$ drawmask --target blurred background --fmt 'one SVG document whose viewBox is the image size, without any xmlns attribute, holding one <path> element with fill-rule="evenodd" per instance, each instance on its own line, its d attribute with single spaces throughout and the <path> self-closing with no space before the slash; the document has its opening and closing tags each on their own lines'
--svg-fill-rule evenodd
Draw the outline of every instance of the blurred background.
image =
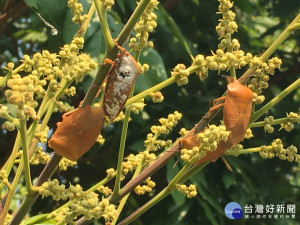
<svg viewBox="0 0 300 225">
<path fill-rule="evenodd" d="M 197 185 L 198 195 L 192 199 L 187 199 L 180 193 L 176 191 L 142 216 L 134 224 L 156 225 L 165 224 L 179 225 L 190 224 L 247 224 L 299 224 L 300 218 L 300 194 L 300 167 L 294 162 L 281 161 L 277 158 L 271 159 L 263 159 L 257 154 L 248 154 L 237 157 L 226 157 L 234 172 L 228 172 L 221 160 L 210 164 L 188 181 Z M 150 64 L 150 70 L 137 78 L 135 93 L 140 92 L 166 79 L 174 67 L 180 62 L 188 66 L 192 63 L 191 57 L 198 54 L 211 55 L 211 51 L 216 51 L 219 41 L 215 28 L 220 18 L 216 13 L 218 9 L 218 1 L 190 0 L 163 0 L 156 11 L 158 26 L 149 38 L 154 44 L 154 49 L 144 49 L 140 62 Z M 3 77 L 7 71 L 2 68 L 10 61 L 18 65 L 24 54 L 32 55 L 44 49 L 57 53 L 63 45 L 71 41 L 79 26 L 71 22 L 72 16 L 67 6 L 67 0 L 6 0 L 0 0 L 0 73 Z M 133 114 L 128 130 L 125 155 L 145 150 L 144 141 L 152 125 L 158 125 L 158 119 L 176 111 L 183 113 L 183 118 L 172 132 L 164 137 L 175 141 L 179 136 L 178 131 L 184 127 L 190 130 L 207 111 L 214 99 L 221 96 L 226 89 L 226 81 L 214 71 L 210 71 L 207 79 L 201 80 L 194 74 L 189 76 L 189 84 L 179 87 L 175 84 L 161 90 L 165 100 L 159 104 L 153 103 L 149 97 L 145 99 L 146 106 L 143 112 L 138 115 Z M 241 45 L 241 50 L 260 56 L 295 17 L 300 11 L 300 1 L 288 0 L 251 0 L 247 1 L 236 0 L 233 10 L 236 14 L 236 21 L 239 27 L 233 37 L 238 39 Z M 80 183 L 84 188 L 88 188 L 106 175 L 105 169 L 116 166 L 122 123 L 119 122 L 103 129 L 102 133 L 107 142 L 102 146 L 97 144 L 79 160 L 76 167 L 54 175 L 63 182 Z M 269 88 L 262 93 L 266 96 L 265 104 L 300 76 L 300 32 L 298 30 L 273 54 L 283 60 L 282 68 L 270 77 Z M 238 202 L 242 207 L 248 204 L 296 204 L 296 219 L 260 220 L 255 219 L 229 220 L 224 214 L 224 206 L 231 201 Z M 275 131 L 271 134 L 265 133 L 263 128 L 253 128 L 254 139 L 243 141 L 244 148 L 271 144 L 274 139 L 281 138 L 285 147 L 293 145 L 300 149 L 300 127 L 297 123 L 292 131 L 279 130 L 280 126 L 275 126 Z M 151 178 L 156 182 L 156 192 L 143 196 L 131 195 L 121 218 L 127 216 L 167 185 L 179 169 L 181 162 L 177 164 L 174 158 Z M 108 21 L 114 38 L 116 37 L 136 7 L 136 0 L 116 0 L 115 4 L 108 13 Z M 105 45 L 98 20 L 94 17 L 86 34 L 84 51 L 89 54 L 100 64 L 103 60 Z M 287 97 L 257 121 L 262 121 L 265 117 L 271 115 L 275 118 L 285 117 L 287 112 L 299 112 L 300 106 L 300 88 Z M 16 132 L 0 131 L 0 167 L 6 161 L 12 149 Z M 96 72 L 85 77 L 84 82 L 76 86 L 77 94 L 72 98 L 64 98 L 68 103 L 76 107 L 83 98 Z M 32 215 L 49 212 L 58 207 L 57 203 L 47 198 L 36 202 L 31 211 Z M 61 113 L 56 113 L 51 119 L 50 126 L 52 130 L 56 128 L 56 123 L 61 120 Z M 43 166 L 32 166 L 32 175 L 37 177 Z M 50 28 L 45 25 L 45 20 L 59 31 L 57 35 L 52 35 Z M 4 90 L 0 88 L 0 104 L 5 104 Z M 218 115 L 211 123 L 219 124 L 223 115 Z M 82 0 L 86 12 L 90 3 Z M 241 76 L 247 68 L 237 71 L 237 76 Z M 0 118 L 0 124 L 5 122 Z M 51 148 L 45 151 L 52 152 Z"/>
</svg>

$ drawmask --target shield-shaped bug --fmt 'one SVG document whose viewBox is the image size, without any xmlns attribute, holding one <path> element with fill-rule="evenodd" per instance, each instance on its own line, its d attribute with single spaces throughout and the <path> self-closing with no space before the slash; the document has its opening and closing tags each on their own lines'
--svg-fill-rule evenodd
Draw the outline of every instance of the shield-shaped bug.
<svg viewBox="0 0 300 225">
<path fill-rule="evenodd" d="M 86 107 L 75 110 L 69 113 L 64 114 L 62 122 L 57 123 L 57 128 L 51 138 L 48 142 L 49 147 L 53 149 L 55 153 L 61 156 L 73 161 L 77 161 L 82 155 L 90 149 L 95 142 L 102 129 L 104 121 L 104 112 L 102 108 L 96 107 L 86 106 Z"/>
<path fill-rule="evenodd" d="M 110 121 L 113 121 L 118 115 L 123 108 L 127 100 L 134 83 L 139 73 L 139 68 L 137 63 L 130 53 L 125 49 L 121 48 L 122 50 L 121 52 L 114 61 L 107 78 L 106 86 L 104 94 L 103 106 L 105 114 L 109 117 Z"/>
<path fill-rule="evenodd" d="M 225 96 L 215 99 L 214 103 L 225 100 L 223 101 L 225 102 L 214 106 L 209 110 L 208 114 L 209 116 L 210 112 L 216 110 L 222 106 L 223 106 L 223 119 L 226 130 L 230 131 L 230 133 L 227 142 L 220 141 L 216 150 L 212 152 L 208 152 L 206 156 L 195 163 L 200 163 L 208 161 L 214 161 L 218 159 L 226 150 L 235 145 L 241 142 L 244 138 L 246 130 L 248 126 L 252 110 L 252 98 L 253 94 L 251 90 L 247 87 L 243 85 L 237 80 L 233 80 L 227 77 L 229 83 L 227 86 L 227 92 Z M 197 134 L 194 134 L 181 139 L 181 147 L 184 148 L 190 149 L 194 146 L 199 146 L 200 142 L 197 138 Z"/>
</svg>

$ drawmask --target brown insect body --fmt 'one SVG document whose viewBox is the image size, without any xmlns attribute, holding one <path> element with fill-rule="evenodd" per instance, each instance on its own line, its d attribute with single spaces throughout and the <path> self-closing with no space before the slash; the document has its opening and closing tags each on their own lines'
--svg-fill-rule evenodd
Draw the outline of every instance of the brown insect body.
<svg viewBox="0 0 300 225">
<path fill-rule="evenodd" d="M 127 50 L 123 49 L 120 55 L 116 59 L 109 73 L 104 94 L 103 106 L 105 113 L 109 118 L 111 122 L 116 118 L 123 108 L 127 100 L 134 83 L 139 73 L 139 69 L 138 65 L 135 60 L 130 54 Z"/>
<path fill-rule="evenodd" d="M 104 121 L 104 112 L 102 108 L 96 107 L 92 107 L 88 106 L 84 108 L 77 109 L 72 112 L 64 114 L 62 122 L 57 123 L 57 128 L 51 138 L 48 142 L 49 147 L 53 149 L 55 153 L 61 156 L 73 161 L 77 161 L 82 155 L 90 149 L 95 142 L 102 129 Z"/>
<path fill-rule="evenodd" d="M 240 143 L 244 138 L 245 132 L 248 127 L 249 122 L 252 110 L 252 98 L 253 94 L 251 90 L 247 87 L 239 83 L 236 79 L 235 81 L 227 85 L 227 93 L 225 97 L 225 101 L 223 105 L 224 106 L 223 111 L 223 120 L 227 130 L 231 132 L 229 136 L 229 141 L 234 145 Z"/>
<path fill-rule="evenodd" d="M 253 93 L 249 88 L 241 84 L 236 80 L 227 85 L 227 92 L 226 96 L 217 99 L 213 102 L 217 102 L 224 99 L 224 103 L 218 105 L 211 108 L 210 111 L 212 111 L 222 106 L 223 106 L 223 120 L 227 130 L 231 132 L 230 133 L 227 141 L 221 141 L 219 142 L 216 150 L 211 152 L 207 152 L 206 156 L 194 163 L 197 164 L 209 161 L 215 162 L 226 150 L 239 143 L 244 139 L 245 132 L 248 126 L 251 114 L 252 108 L 252 97 Z M 197 137 L 197 133 L 188 136 L 180 140 L 182 148 L 191 149 L 195 146 L 199 146 L 201 144 Z"/>
</svg>

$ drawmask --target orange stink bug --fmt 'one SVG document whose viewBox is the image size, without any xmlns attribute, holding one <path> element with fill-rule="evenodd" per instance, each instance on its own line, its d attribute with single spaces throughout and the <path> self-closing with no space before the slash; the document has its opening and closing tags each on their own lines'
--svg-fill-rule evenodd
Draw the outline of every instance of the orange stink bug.
<svg viewBox="0 0 300 225">
<path fill-rule="evenodd" d="M 225 96 L 219 98 L 214 100 L 214 103 L 224 99 L 224 103 L 212 107 L 209 111 L 212 111 L 219 107 L 223 106 L 223 120 L 227 130 L 231 132 L 229 136 L 229 142 L 233 145 L 240 143 L 244 138 L 245 133 L 248 126 L 252 110 L 252 100 L 253 94 L 251 90 L 247 87 L 243 85 L 237 80 L 233 80 L 229 77 L 226 77 L 229 83 L 227 86 L 227 92 Z"/>
<path fill-rule="evenodd" d="M 86 107 L 74 110 L 74 111 L 64 114 L 62 122 L 57 123 L 57 128 L 48 143 L 49 147 L 53 149 L 55 153 L 61 156 L 73 161 L 77 161 L 82 155 L 90 149 L 95 142 L 102 129 L 104 121 L 104 112 L 102 108 L 96 107 L 86 106 Z"/>
<path fill-rule="evenodd" d="M 207 117 L 208 117 L 211 112 L 223 106 L 223 120 L 227 130 L 231 131 L 227 141 L 220 141 L 216 150 L 212 152 L 208 152 L 206 156 L 195 163 L 200 163 L 210 161 L 215 161 L 228 149 L 234 145 L 240 143 L 244 138 L 245 133 L 248 126 L 251 114 L 252 108 L 252 98 L 253 94 L 251 90 L 247 87 L 243 85 L 237 80 L 232 81 L 231 79 L 227 77 L 229 83 L 227 86 L 227 93 L 225 96 L 215 99 L 214 103 L 224 100 L 224 103 L 219 104 L 212 107 L 209 111 Z M 200 142 L 197 138 L 197 133 L 188 136 L 180 140 L 181 146 L 182 148 L 191 149 L 195 146 L 199 146 Z"/>
<path fill-rule="evenodd" d="M 135 81 L 139 73 L 139 68 L 137 63 L 133 57 L 126 49 L 119 47 L 121 49 L 121 53 L 119 53 L 116 59 L 112 63 L 108 60 L 104 62 L 107 62 L 113 64 L 112 68 L 111 68 L 107 79 L 106 86 L 104 94 L 103 107 L 105 113 L 109 118 L 112 122 L 118 115 L 123 108 L 126 102 Z"/>
</svg>

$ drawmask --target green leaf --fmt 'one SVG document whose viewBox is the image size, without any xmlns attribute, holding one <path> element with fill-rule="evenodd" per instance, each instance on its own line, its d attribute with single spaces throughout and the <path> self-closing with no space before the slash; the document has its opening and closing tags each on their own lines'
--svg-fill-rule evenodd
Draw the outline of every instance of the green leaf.
<svg viewBox="0 0 300 225">
<path fill-rule="evenodd" d="M 29 6 L 36 9 L 38 8 L 38 0 L 25 0 L 25 3 Z"/>
<path fill-rule="evenodd" d="M 213 206 L 216 211 L 221 214 L 221 213 L 225 213 L 223 211 L 223 209 L 220 205 L 220 203 L 215 199 L 216 198 L 212 196 L 207 192 L 199 185 L 197 185 L 197 190 L 204 200 L 205 200 L 212 206 Z"/>
<path fill-rule="evenodd" d="M 220 224 L 216 221 L 214 214 L 214 213 L 207 203 L 203 201 L 199 198 L 197 198 L 200 205 L 201 205 L 205 212 L 205 214 L 207 218 L 211 223 L 212 225 L 216 225 Z"/>
<path fill-rule="evenodd" d="M 46 41 L 47 40 L 46 29 L 45 27 L 41 32 L 33 30 L 29 32 L 22 38 L 24 42 L 41 42 L 41 43 Z"/>
<path fill-rule="evenodd" d="M 186 51 L 189 55 L 193 55 L 192 54 L 191 50 L 183 34 L 180 29 L 176 23 L 173 19 L 167 12 L 163 7 L 159 7 L 159 8 L 163 15 L 167 25 L 174 36 L 175 37 L 176 37 L 183 46 Z"/>
<path fill-rule="evenodd" d="M 207 180 L 203 171 L 198 172 L 197 174 L 190 178 L 193 183 L 198 183 L 202 185 L 203 187 L 207 189 L 208 187 L 208 185 Z"/>
<path fill-rule="evenodd" d="M 234 173 L 230 173 L 227 172 L 223 173 L 222 179 L 225 187 L 227 189 L 232 186 L 235 186 L 236 184 L 236 180 L 235 175 Z"/>
<path fill-rule="evenodd" d="M 145 72 L 143 75 L 139 75 L 136 81 L 135 90 L 138 93 L 151 87 L 167 79 L 167 75 L 164 64 L 161 57 L 160 56 L 155 49 L 147 49 L 142 52 L 142 54 L 140 60 L 142 62 L 144 62 L 150 65 L 149 71 Z"/>
</svg>

